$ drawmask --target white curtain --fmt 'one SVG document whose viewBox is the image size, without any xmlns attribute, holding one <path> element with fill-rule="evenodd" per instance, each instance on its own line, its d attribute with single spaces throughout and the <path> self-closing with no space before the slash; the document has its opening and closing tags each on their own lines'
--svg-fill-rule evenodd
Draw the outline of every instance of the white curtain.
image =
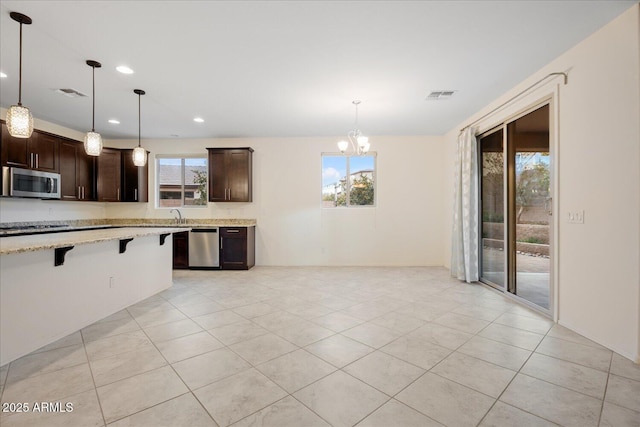
<svg viewBox="0 0 640 427">
<path fill-rule="evenodd" d="M 463 130 L 458 138 L 455 174 L 454 203 L 452 241 L 451 275 L 469 283 L 479 280 L 478 229 L 478 202 L 479 198 L 478 189 L 478 171 L 477 142 L 475 136 L 475 128 L 467 128 Z"/>
</svg>

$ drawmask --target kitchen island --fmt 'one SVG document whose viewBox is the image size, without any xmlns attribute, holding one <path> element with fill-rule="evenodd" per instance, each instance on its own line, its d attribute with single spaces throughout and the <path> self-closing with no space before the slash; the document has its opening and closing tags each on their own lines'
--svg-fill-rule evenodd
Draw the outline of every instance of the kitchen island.
<svg viewBox="0 0 640 427">
<path fill-rule="evenodd" d="M 172 251 L 171 234 L 186 229 L 173 227 L 123 227 L 6 237 L 0 238 L 0 366 L 16 359 L 161 291 L 172 285 Z"/>
</svg>

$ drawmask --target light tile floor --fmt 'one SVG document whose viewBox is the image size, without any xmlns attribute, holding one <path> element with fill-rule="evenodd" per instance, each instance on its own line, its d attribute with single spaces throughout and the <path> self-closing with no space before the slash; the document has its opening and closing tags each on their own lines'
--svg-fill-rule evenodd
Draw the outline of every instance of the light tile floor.
<svg viewBox="0 0 640 427">
<path fill-rule="evenodd" d="M 401 427 L 424 426 L 640 426 L 640 366 L 518 304 L 481 285 L 466 285 L 450 278 L 445 268 L 255 268 L 249 271 L 175 271 L 173 287 L 0 368 L 0 388 L 3 409 L 16 410 L 15 404 L 29 404 L 29 413 L 0 412 L 2 427 L 19 426 L 246 426 L 309 427 L 318 426 Z M 73 403 L 72 413 L 48 406 L 43 412 L 41 402 Z"/>
</svg>

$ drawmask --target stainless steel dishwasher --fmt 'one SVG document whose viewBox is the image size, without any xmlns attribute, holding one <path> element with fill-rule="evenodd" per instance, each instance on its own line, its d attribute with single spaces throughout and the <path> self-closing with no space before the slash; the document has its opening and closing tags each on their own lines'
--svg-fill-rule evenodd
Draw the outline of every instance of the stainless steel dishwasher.
<svg viewBox="0 0 640 427">
<path fill-rule="evenodd" d="M 209 227 L 207 228 L 193 228 L 189 233 L 188 245 L 189 249 L 189 268 L 219 268 L 219 238 L 218 227 Z"/>
</svg>

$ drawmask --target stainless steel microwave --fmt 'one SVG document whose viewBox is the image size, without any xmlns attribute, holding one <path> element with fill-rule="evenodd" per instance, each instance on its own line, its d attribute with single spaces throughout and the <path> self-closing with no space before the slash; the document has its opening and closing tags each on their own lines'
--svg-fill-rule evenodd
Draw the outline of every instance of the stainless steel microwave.
<svg viewBox="0 0 640 427">
<path fill-rule="evenodd" d="M 60 199 L 61 195 L 60 184 L 61 174 L 11 167 L 2 167 L 2 196 L 25 197 L 48 199 Z"/>
</svg>

